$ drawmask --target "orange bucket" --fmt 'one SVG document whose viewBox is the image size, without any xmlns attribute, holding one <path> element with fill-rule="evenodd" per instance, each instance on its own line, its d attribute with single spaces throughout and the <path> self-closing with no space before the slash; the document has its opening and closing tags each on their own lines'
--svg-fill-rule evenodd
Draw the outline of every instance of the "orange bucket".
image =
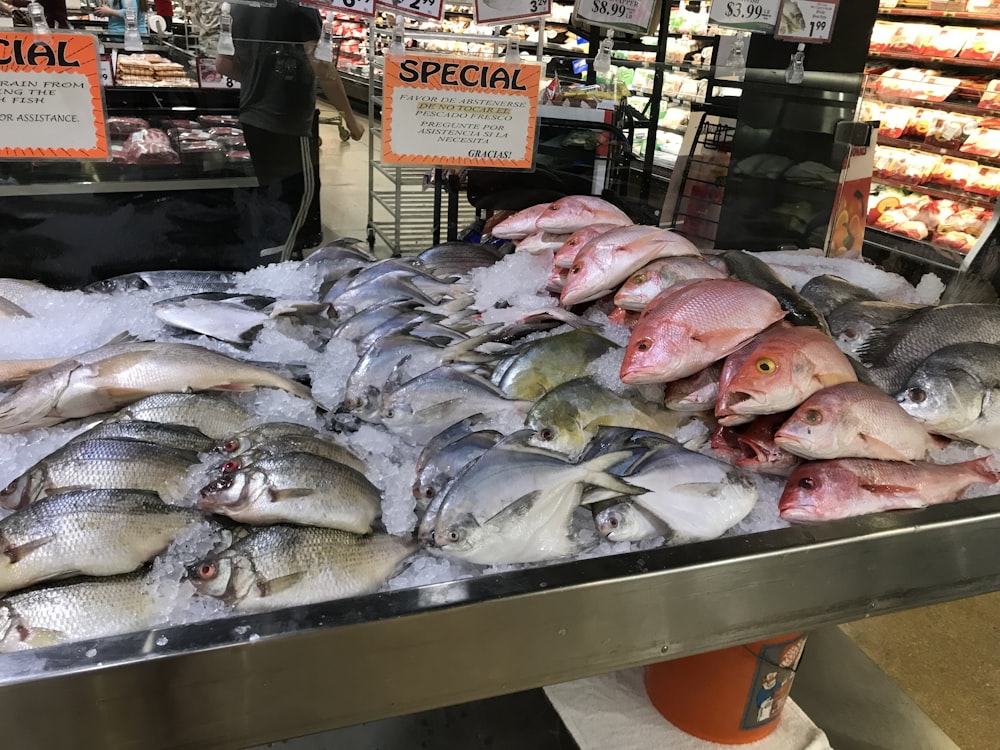
<svg viewBox="0 0 1000 750">
<path fill-rule="evenodd" d="M 680 729 L 701 739 L 724 744 L 741 744 L 755 741 L 767 736 L 776 728 L 806 641 L 806 635 L 794 634 L 655 664 L 646 667 L 645 684 L 648 697 L 662 716 Z"/>
</svg>

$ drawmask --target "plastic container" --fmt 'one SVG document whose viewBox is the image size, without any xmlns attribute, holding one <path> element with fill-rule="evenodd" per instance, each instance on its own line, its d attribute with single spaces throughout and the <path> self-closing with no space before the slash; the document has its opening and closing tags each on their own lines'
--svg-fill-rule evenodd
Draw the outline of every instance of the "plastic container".
<svg viewBox="0 0 1000 750">
<path fill-rule="evenodd" d="M 717 651 L 650 665 L 646 670 L 645 683 L 648 696 L 661 715 L 682 730 L 701 739 L 724 744 L 744 744 L 764 738 L 776 729 L 805 645 L 806 635 L 793 634 Z"/>
</svg>

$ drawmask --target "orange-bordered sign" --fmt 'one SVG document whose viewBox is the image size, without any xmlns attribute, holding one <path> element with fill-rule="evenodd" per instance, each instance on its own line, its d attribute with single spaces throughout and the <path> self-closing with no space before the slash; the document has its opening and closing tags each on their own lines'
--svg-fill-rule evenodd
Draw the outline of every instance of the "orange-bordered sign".
<svg viewBox="0 0 1000 750">
<path fill-rule="evenodd" d="M 476 167 L 499 169 L 532 169 L 535 154 L 537 107 L 541 70 L 537 63 L 508 63 L 487 59 L 429 55 L 389 54 L 385 59 L 382 160 L 386 164 Z"/>
<path fill-rule="evenodd" d="M 42 36 L 21 32 L 2 32 L 0 36 L 0 159 L 107 159 L 109 154 L 107 131 L 96 39 L 90 34 L 58 33 Z"/>
</svg>

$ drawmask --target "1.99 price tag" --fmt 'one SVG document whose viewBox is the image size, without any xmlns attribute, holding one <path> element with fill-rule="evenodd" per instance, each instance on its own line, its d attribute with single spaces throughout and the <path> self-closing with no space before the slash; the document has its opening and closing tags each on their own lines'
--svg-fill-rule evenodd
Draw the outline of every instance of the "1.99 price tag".
<svg viewBox="0 0 1000 750">
<path fill-rule="evenodd" d="M 775 37 L 782 40 L 806 43 L 828 43 L 831 39 L 839 0 L 783 0 L 780 9 L 780 18 Z"/>
<path fill-rule="evenodd" d="M 444 8 L 443 0 L 376 0 L 375 6 L 392 12 L 414 17 L 432 19 L 438 21 L 442 20 Z"/>
<path fill-rule="evenodd" d="M 779 15 L 778 11 L 781 0 L 757 0 L 753 2 L 746 2 L 742 0 L 715 0 L 711 5 L 709 18 L 710 22 L 724 27 L 759 33 L 773 33 L 775 29 Z"/>
<path fill-rule="evenodd" d="M 648 32 L 654 6 L 654 0 L 576 0 L 574 7 L 574 16 L 579 19 L 598 26 L 643 34 Z"/>
</svg>

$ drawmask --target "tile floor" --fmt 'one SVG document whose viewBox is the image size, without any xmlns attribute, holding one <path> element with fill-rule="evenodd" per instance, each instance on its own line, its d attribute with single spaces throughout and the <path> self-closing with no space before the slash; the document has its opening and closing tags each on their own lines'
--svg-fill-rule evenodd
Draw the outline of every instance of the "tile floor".
<svg viewBox="0 0 1000 750">
<path fill-rule="evenodd" d="M 1000 592 L 941 605 L 884 616 L 845 625 L 844 630 L 964 750 L 1000 750 Z M 364 238 L 367 224 L 368 132 L 361 142 L 341 143 L 335 125 L 322 125 L 321 134 L 322 215 L 328 239 L 346 236 Z M 375 250 L 385 255 L 387 248 L 380 242 Z"/>
</svg>

